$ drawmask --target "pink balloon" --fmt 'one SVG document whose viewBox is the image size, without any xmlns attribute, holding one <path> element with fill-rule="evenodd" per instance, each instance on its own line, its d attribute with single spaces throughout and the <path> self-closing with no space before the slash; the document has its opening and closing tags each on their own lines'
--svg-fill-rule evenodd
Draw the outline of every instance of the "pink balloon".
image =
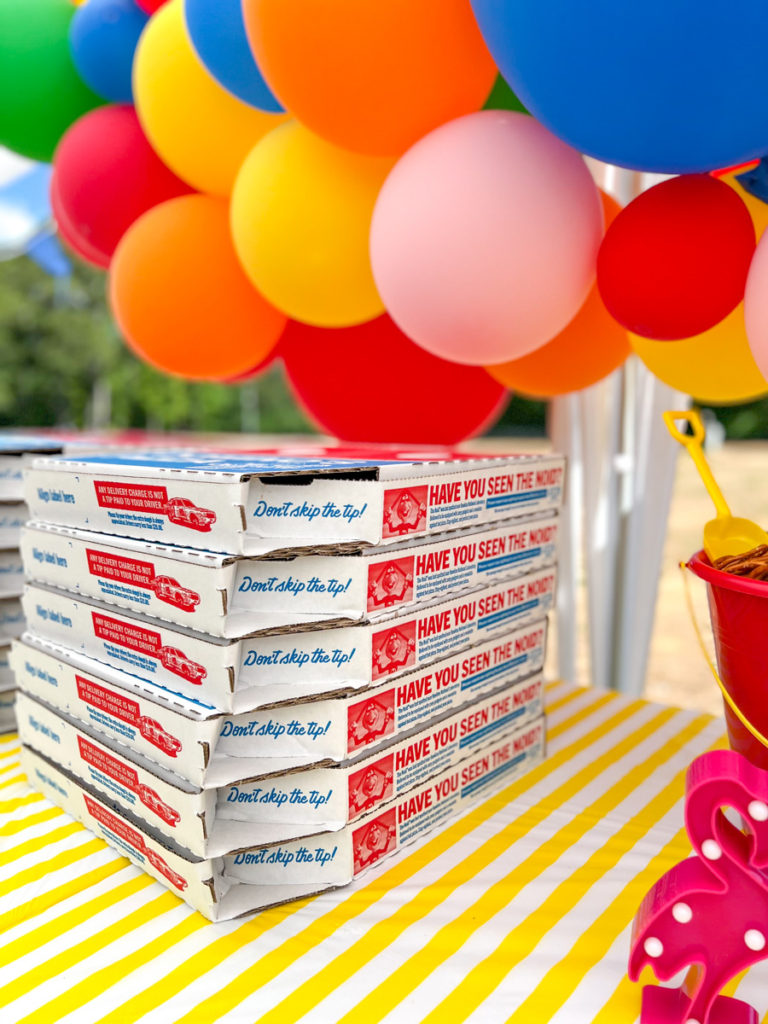
<svg viewBox="0 0 768 1024">
<path fill-rule="evenodd" d="M 522 357 L 555 337 L 578 312 L 594 280 L 597 253 L 603 233 L 603 215 L 598 191 L 581 156 L 529 116 L 515 112 L 487 110 L 448 122 L 422 138 L 398 161 L 385 182 L 375 207 L 371 232 L 371 258 L 376 285 L 391 316 L 408 336 L 433 354 L 457 362 L 476 365 L 494 364 Z"/>
<path fill-rule="evenodd" d="M 751 262 L 745 289 L 744 312 L 746 331 L 752 355 L 762 375 L 768 380 L 768 232 L 765 232 L 758 244 Z M 725 351 L 722 358 L 726 359 L 728 355 Z"/>
</svg>

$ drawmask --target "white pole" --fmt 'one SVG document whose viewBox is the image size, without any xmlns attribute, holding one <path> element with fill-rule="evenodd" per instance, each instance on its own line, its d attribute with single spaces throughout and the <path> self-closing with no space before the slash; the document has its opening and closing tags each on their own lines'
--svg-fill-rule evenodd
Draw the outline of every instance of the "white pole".
<svg viewBox="0 0 768 1024">
<path fill-rule="evenodd" d="M 583 452 L 577 395 L 571 394 L 554 399 L 550 402 L 548 429 L 553 448 L 567 456 L 568 470 L 561 520 L 562 525 L 558 558 L 558 585 L 556 603 L 557 672 L 561 679 L 576 682 L 578 677 L 579 623 L 579 594 L 583 576 Z"/>
<path fill-rule="evenodd" d="M 593 685 L 639 695 L 644 686 L 660 570 L 675 473 L 677 446 L 668 441 L 661 415 L 665 408 L 684 407 L 690 401 L 658 381 L 634 356 L 620 372 L 578 395 L 581 448 L 580 470 L 583 477 L 584 535 L 591 679 Z M 589 162 L 597 183 L 624 204 L 661 178 Z"/>
</svg>

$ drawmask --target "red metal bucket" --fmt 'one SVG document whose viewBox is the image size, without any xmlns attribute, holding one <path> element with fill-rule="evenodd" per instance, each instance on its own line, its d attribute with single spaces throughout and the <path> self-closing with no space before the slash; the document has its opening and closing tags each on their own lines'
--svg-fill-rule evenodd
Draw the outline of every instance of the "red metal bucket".
<svg viewBox="0 0 768 1024">
<path fill-rule="evenodd" d="M 714 569 L 704 551 L 698 551 L 687 564 L 688 568 L 707 584 L 708 600 L 719 674 L 725 689 L 742 714 L 762 736 L 768 737 L 768 582 L 747 579 Z M 724 700 L 725 719 L 731 748 L 745 756 L 758 767 L 768 770 L 768 748 L 751 733 Z"/>
</svg>

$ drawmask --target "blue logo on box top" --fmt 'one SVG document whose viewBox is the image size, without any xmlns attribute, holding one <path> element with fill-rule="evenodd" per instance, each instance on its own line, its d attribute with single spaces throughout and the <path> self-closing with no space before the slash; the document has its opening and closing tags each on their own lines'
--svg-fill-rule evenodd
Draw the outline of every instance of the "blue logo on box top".
<svg viewBox="0 0 768 1024">
<path fill-rule="evenodd" d="M 126 455 L 68 456 L 55 460 L 62 462 L 75 462 L 86 465 L 111 466 L 128 466 L 151 469 L 205 470 L 211 472 L 236 472 L 244 474 L 303 473 L 374 468 L 384 463 L 380 461 L 335 459 L 329 458 L 255 457 L 247 455 L 229 455 L 207 452 L 193 453 L 187 451 L 171 451 L 162 454 L 154 453 Z"/>
</svg>

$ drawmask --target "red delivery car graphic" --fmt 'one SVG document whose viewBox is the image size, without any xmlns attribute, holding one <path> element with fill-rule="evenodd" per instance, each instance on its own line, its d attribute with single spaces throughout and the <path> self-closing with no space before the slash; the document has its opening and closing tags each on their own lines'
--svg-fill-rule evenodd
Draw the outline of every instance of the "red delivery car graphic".
<svg viewBox="0 0 768 1024">
<path fill-rule="evenodd" d="M 140 733 L 143 738 L 157 747 L 170 757 L 176 757 L 182 747 L 181 741 L 165 730 L 161 724 L 154 719 L 145 716 L 141 716 L 138 723 Z"/>
<path fill-rule="evenodd" d="M 196 592 L 184 587 L 174 578 L 162 575 L 154 578 L 152 582 L 152 588 L 157 598 L 187 612 L 192 612 L 200 602 L 200 597 Z"/>
<path fill-rule="evenodd" d="M 187 881 L 170 867 L 158 853 L 151 849 L 145 849 L 146 856 L 150 863 L 162 874 L 177 888 L 182 891 L 187 888 Z"/>
<path fill-rule="evenodd" d="M 174 827 L 180 819 L 180 814 L 173 808 L 166 804 L 152 788 L 144 784 L 138 785 L 138 794 L 142 803 L 170 826 Z"/>
<path fill-rule="evenodd" d="M 187 498 L 172 498 L 165 503 L 164 510 L 171 523 L 193 529 L 202 532 L 210 532 L 212 524 L 216 521 L 216 514 L 212 510 L 199 507 Z"/>
<path fill-rule="evenodd" d="M 184 678 L 194 684 L 199 685 L 207 675 L 207 670 L 201 665 L 188 658 L 182 651 L 174 647 L 163 646 L 159 649 L 158 654 L 159 659 L 164 668 L 171 672 Z"/>
</svg>

